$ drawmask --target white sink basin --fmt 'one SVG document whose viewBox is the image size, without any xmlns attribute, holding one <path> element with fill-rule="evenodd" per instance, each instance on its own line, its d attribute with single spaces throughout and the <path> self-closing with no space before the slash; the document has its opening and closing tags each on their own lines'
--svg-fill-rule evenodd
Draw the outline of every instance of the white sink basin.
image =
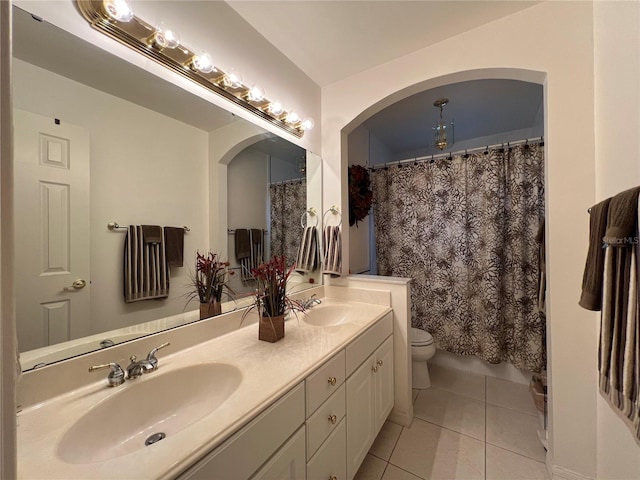
<svg viewBox="0 0 640 480">
<path fill-rule="evenodd" d="M 122 456 L 144 448 L 153 448 L 153 444 L 146 447 L 145 442 L 152 435 L 162 433 L 169 437 L 211 413 L 233 394 L 240 384 L 243 376 L 237 367 L 227 364 L 210 363 L 191 366 L 167 372 L 157 371 L 127 382 L 122 386 L 113 388 L 121 389 L 91 409 L 69 428 L 58 444 L 57 455 L 66 463 L 79 464 L 98 462 Z"/>
<path fill-rule="evenodd" d="M 351 305 L 344 303 L 334 303 L 330 301 L 326 301 L 311 308 L 303 314 L 302 319 L 307 324 L 318 326 L 331 326 L 343 324 L 348 322 L 350 316 L 354 314 L 354 310 Z"/>
</svg>

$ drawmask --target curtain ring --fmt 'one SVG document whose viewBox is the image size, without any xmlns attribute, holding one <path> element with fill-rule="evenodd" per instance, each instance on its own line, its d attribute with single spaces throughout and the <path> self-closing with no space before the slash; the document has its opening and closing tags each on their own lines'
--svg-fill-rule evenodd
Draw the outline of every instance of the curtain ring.
<svg viewBox="0 0 640 480">
<path fill-rule="evenodd" d="M 336 226 L 340 225 L 342 221 L 342 216 L 337 206 L 333 205 L 324 213 L 323 218 L 323 226 L 327 226 L 326 216 L 330 213 L 334 215 L 339 215 L 339 220 L 337 225 Z"/>
<path fill-rule="evenodd" d="M 317 213 L 315 207 L 312 207 L 302 213 L 300 222 L 302 228 L 306 228 L 306 227 L 305 223 L 309 223 L 304 221 L 306 218 L 308 213 L 309 216 L 315 217 L 315 224 L 312 226 L 317 227 L 319 219 L 318 221 Z"/>
</svg>

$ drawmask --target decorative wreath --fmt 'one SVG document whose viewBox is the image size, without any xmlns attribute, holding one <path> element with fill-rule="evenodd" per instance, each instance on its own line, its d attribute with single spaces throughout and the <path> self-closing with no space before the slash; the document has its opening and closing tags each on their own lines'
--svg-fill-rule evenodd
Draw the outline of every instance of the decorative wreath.
<svg viewBox="0 0 640 480">
<path fill-rule="evenodd" d="M 366 168 L 360 165 L 353 165 L 348 168 L 349 202 L 349 225 L 352 226 L 365 218 L 369 213 L 373 199 L 373 193 L 371 189 L 371 184 L 369 172 Z"/>
</svg>

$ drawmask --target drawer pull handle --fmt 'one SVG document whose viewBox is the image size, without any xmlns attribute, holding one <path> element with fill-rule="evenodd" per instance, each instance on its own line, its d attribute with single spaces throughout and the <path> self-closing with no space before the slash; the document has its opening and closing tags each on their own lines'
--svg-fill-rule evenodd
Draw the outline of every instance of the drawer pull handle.
<svg viewBox="0 0 640 480">
<path fill-rule="evenodd" d="M 336 476 L 332 475 L 329 477 L 329 480 L 338 480 Z"/>
<path fill-rule="evenodd" d="M 377 372 L 379 368 L 377 365 L 373 367 L 372 366 L 372 370 L 374 373 L 378 373 Z"/>
<path fill-rule="evenodd" d="M 335 415 L 331 415 L 328 417 L 328 421 L 332 424 L 335 424 L 337 420 L 337 416 Z"/>
<path fill-rule="evenodd" d="M 335 386 L 337 382 L 337 378 L 333 376 L 328 378 L 328 382 L 331 386 Z"/>
<path fill-rule="evenodd" d="M 383 361 L 381 360 L 377 360 L 376 364 L 379 366 L 382 366 L 383 365 Z"/>
</svg>

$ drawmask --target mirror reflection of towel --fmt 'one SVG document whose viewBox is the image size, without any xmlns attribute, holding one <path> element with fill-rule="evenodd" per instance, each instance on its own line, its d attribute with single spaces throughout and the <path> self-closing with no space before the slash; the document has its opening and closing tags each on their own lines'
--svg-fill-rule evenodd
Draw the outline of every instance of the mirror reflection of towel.
<svg viewBox="0 0 640 480">
<path fill-rule="evenodd" d="M 317 228 L 314 226 L 307 226 L 304 230 L 297 256 L 295 271 L 302 273 L 307 273 L 315 271 L 318 267 L 320 262 L 319 255 L 317 232 Z"/>
<path fill-rule="evenodd" d="M 341 249 L 341 229 L 339 225 L 335 226 L 327 226 L 324 228 L 323 237 L 324 255 L 323 260 L 323 274 L 330 274 L 333 276 L 340 276 L 342 268 Z"/>
<path fill-rule="evenodd" d="M 125 237 L 124 256 L 124 295 L 126 303 L 134 302 L 143 300 L 165 298 L 169 296 L 169 272 L 167 267 L 166 252 L 164 247 L 163 230 L 160 228 L 160 242 L 147 242 L 144 237 L 142 225 L 130 225 Z"/>
<path fill-rule="evenodd" d="M 247 229 L 235 229 L 235 254 L 238 261 L 251 256 L 251 248 L 250 231 Z"/>
<path fill-rule="evenodd" d="M 184 235 L 185 231 L 183 227 L 164 227 L 166 256 L 169 267 L 183 267 L 184 245 Z"/>
</svg>

